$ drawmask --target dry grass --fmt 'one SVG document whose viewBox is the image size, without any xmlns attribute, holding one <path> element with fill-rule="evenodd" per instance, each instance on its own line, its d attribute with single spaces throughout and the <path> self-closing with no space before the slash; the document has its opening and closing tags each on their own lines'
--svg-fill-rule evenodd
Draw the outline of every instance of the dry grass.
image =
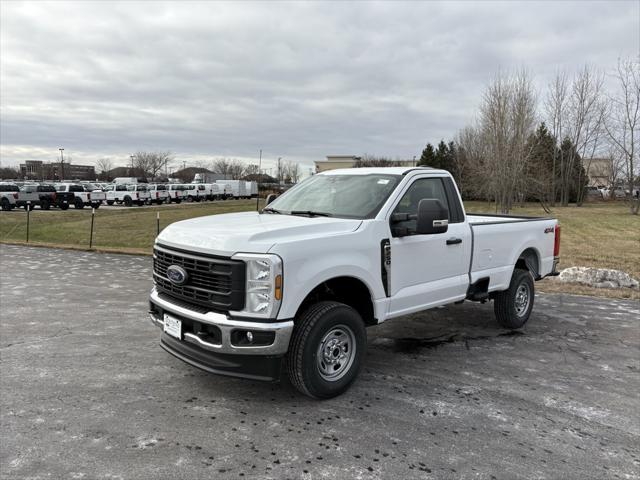
<svg viewBox="0 0 640 480">
<path fill-rule="evenodd" d="M 572 266 L 588 266 L 622 270 L 640 280 L 640 216 L 631 216 L 623 203 L 596 203 L 578 207 L 572 206 L 554 208 L 551 215 L 559 219 L 562 229 L 561 268 Z M 156 233 L 156 213 L 160 212 L 161 228 L 173 222 L 183 219 L 215 214 L 251 210 L 255 208 L 255 200 L 247 200 L 146 208 L 132 208 L 115 210 L 103 208 L 96 211 L 93 249 L 107 252 L 140 253 L 150 253 Z M 37 209 L 31 212 L 30 244 L 85 249 L 89 246 L 90 209 L 61 211 L 41 211 Z M 26 212 L 20 211 L 0 213 L 0 242 L 24 244 L 26 237 Z M 576 285 L 561 284 L 546 279 L 539 286 L 542 291 L 559 291 L 616 298 L 629 298 L 640 299 L 639 291 L 597 289 Z M 512 210 L 513 215 L 546 215 L 542 208 L 532 204 Z M 466 204 L 468 212 L 492 212 L 492 205 L 481 202 L 470 202 Z"/>
</svg>

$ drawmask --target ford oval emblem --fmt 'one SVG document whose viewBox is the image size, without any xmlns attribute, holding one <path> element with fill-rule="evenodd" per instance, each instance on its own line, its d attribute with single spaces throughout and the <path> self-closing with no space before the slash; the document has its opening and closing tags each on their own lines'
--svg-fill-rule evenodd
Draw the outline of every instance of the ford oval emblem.
<svg viewBox="0 0 640 480">
<path fill-rule="evenodd" d="M 185 269 L 176 265 L 172 265 L 167 268 L 167 276 L 171 283 L 178 285 L 183 285 L 187 281 L 188 275 Z"/>
</svg>

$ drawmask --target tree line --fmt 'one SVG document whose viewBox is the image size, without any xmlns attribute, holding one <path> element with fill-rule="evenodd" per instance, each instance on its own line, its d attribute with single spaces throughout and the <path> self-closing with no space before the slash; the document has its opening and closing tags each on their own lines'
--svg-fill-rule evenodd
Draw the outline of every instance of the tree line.
<svg viewBox="0 0 640 480">
<path fill-rule="evenodd" d="M 531 200 L 539 201 L 545 206 L 582 204 L 588 182 L 588 173 L 595 161 L 606 166 L 601 174 L 606 177 L 609 188 L 623 184 L 630 195 L 630 212 L 637 215 L 640 201 L 632 196 L 638 187 L 638 151 L 640 135 L 640 62 L 620 59 L 616 69 L 611 75 L 614 87 L 611 92 L 605 89 L 605 73 L 587 65 L 570 76 L 565 72 L 558 72 L 540 99 L 535 92 L 530 74 L 526 70 L 497 74 L 484 91 L 476 120 L 459 131 L 455 138 L 447 143 L 443 140 L 435 146 L 428 142 L 417 164 L 449 170 L 454 176 L 465 197 L 493 201 L 497 211 L 507 214 L 516 202 Z"/>
</svg>

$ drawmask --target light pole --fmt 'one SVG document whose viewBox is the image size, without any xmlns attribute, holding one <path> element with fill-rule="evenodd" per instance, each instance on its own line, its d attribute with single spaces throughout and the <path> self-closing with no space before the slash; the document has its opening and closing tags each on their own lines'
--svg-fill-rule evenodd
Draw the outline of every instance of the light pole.
<svg viewBox="0 0 640 480">
<path fill-rule="evenodd" d="M 259 189 L 260 187 L 261 169 L 262 149 L 260 149 L 259 154 L 259 166 L 257 182 L 257 190 L 256 207 L 257 212 L 259 209 L 259 201 L 260 193 Z"/>
<path fill-rule="evenodd" d="M 61 181 L 64 180 L 64 161 L 63 154 L 64 148 L 59 148 L 60 153 L 61 157 L 60 168 L 60 179 Z"/>
</svg>

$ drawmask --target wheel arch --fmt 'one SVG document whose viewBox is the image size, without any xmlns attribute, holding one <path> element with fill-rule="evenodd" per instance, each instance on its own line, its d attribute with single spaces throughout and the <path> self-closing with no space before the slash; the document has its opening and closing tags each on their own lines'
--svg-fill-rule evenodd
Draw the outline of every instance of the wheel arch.
<svg viewBox="0 0 640 480">
<path fill-rule="evenodd" d="M 528 247 L 520 253 L 515 263 L 515 267 L 513 268 L 526 270 L 530 272 L 536 280 L 540 279 L 540 255 L 536 248 L 532 247 Z"/>
<path fill-rule="evenodd" d="M 296 309 L 295 318 L 299 318 L 301 314 L 313 304 L 321 301 L 332 300 L 348 305 L 355 309 L 360 315 L 367 326 L 376 324 L 374 300 L 371 289 L 362 279 L 348 275 L 341 275 L 325 279 L 310 289 Z"/>
</svg>

